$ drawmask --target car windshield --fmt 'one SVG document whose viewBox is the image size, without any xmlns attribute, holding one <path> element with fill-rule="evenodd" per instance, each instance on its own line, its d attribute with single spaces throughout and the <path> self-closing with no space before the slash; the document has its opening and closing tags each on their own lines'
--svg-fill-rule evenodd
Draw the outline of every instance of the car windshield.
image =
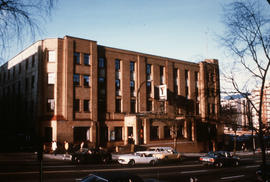
<svg viewBox="0 0 270 182">
<path fill-rule="evenodd" d="M 81 182 L 107 182 L 109 181 L 105 179 L 95 175 L 91 175 L 87 177 L 82 180 Z"/>
</svg>

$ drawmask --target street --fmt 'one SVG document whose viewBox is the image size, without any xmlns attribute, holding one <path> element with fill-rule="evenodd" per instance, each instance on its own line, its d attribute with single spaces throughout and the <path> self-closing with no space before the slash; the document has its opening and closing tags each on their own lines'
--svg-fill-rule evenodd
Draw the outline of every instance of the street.
<svg viewBox="0 0 270 182">
<path fill-rule="evenodd" d="M 174 163 L 160 164 L 158 166 L 138 165 L 134 167 L 122 166 L 115 163 L 104 165 L 103 164 L 97 165 L 86 164 L 78 165 L 72 163 L 68 160 L 56 160 L 44 158 L 43 163 L 43 169 L 42 167 L 43 174 L 42 178 L 44 182 L 57 182 L 62 181 L 69 182 L 73 182 L 84 177 L 93 172 L 112 171 L 126 171 L 137 174 L 144 179 L 153 179 L 170 182 L 177 181 L 189 181 L 189 177 L 196 177 L 199 181 L 222 181 L 226 182 L 233 181 L 256 181 L 255 172 L 259 166 L 258 160 L 253 160 L 251 156 L 241 157 L 241 163 L 239 167 L 228 167 L 220 168 L 204 166 L 197 161 L 196 158 Z M 32 153 L 15 153 L 11 154 L 0 154 L 0 182 L 35 182 L 40 181 L 40 165 L 36 158 L 36 155 Z"/>
</svg>

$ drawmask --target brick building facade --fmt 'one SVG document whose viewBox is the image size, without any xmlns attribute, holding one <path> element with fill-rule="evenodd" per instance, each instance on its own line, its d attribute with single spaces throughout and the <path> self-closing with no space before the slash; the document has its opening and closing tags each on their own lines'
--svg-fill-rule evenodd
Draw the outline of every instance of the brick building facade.
<svg viewBox="0 0 270 182">
<path fill-rule="evenodd" d="M 206 60 L 199 63 L 195 63 L 103 46 L 99 45 L 94 41 L 67 36 L 63 38 L 47 39 L 37 42 L 24 50 L 5 64 L 0 67 L 0 92 L 1 102 L 9 104 L 2 107 L 4 122 L 14 124 L 6 124 L 4 128 L 33 131 L 44 137 L 47 141 L 54 140 L 61 142 L 65 140 L 72 142 L 88 141 L 94 146 L 107 146 L 126 145 L 129 139 L 133 139 L 135 144 L 154 145 L 172 145 L 176 143 L 178 151 L 204 151 L 215 147 L 223 130 L 218 121 L 220 101 L 219 90 L 219 68 L 217 60 Z M 160 99 L 160 89 L 163 85 L 164 94 L 168 99 Z"/>
</svg>

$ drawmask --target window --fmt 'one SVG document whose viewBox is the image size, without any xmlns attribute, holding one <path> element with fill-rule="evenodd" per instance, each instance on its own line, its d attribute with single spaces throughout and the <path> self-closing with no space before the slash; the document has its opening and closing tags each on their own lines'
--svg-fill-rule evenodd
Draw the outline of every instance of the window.
<svg viewBox="0 0 270 182">
<path fill-rule="evenodd" d="M 151 125 L 150 128 L 150 140 L 157 140 L 158 138 L 158 126 L 155 126 Z"/>
<path fill-rule="evenodd" d="M 116 79 L 115 82 L 116 91 L 119 91 L 120 89 L 120 80 L 118 79 Z"/>
<path fill-rule="evenodd" d="M 32 67 L 36 66 L 35 65 L 35 55 L 32 55 Z"/>
<path fill-rule="evenodd" d="M 130 83 L 130 94 L 131 96 L 135 96 L 135 84 L 133 80 L 131 80 Z"/>
<path fill-rule="evenodd" d="M 48 73 L 48 84 L 55 84 L 55 73 Z"/>
<path fill-rule="evenodd" d="M 115 141 L 122 141 L 122 127 L 116 127 L 114 128 L 115 134 Z"/>
<path fill-rule="evenodd" d="M 165 83 L 164 74 L 164 66 L 160 66 L 160 84 L 164 84 Z"/>
<path fill-rule="evenodd" d="M 28 67 L 28 59 L 26 59 L 25 62 L 25 68 L 27 71 Z"/>
<path fill-rule="evenodd" d="M 147 111 L 152 111 L 152 102 L 153 101 L 149 100 L 147 102 Z"/>
<path fill-rule="evenodd" d="M 90 65 L 90 55 L 88 54 L 84 54 L 84 65 Z"/>
<path fill-rule="evenodd" d="M 35 81 L 35 76 L 33 75 L 32 74 L 31 83 L 31 87 L 33 90 Z"/>
<path fill-rule="evenodd" d="M 135 70 L 135 62 L 131 61 L 130 64 L 130 72 L 134 72 Z"/>
<path fill-rule="evenodd" d="M 148 76 L 149 75 L 151 74 L 151 64 L 147 64 L 146 68 L 146 72 Z"/>
<path fill-rule="evenodd" d="M 21 72 L 21 63 L 19 63 L 19 75 Z"/>
<path fill-rule="evenodd" d="M 105 66 L 105 62 L 104 58 L 99 58 L 98 63 L 98 67 L 100 68 L 104 68 Z"/>
<path fill-rule="evenodd" d="M 189 96 L 189 79 L 188 70 L 185 70 L 185 88 L 186 98 L 190 97 Z"/>
<path fill-rule="evenodd" d="M 117 113 L 121 113 L 121 99 L 116 99 L 116 101 L 115 108 L 116 106 L 115 111 Z"/>
<path fill-rule="evenodd" d="M 174 68 L 173 72 L 174 86 L 174 93 L 177 94 L 178 94 L 178 69 L 176 68 Z"/>
<path fill-rule="evenodd" d="M 151 81 L 147 81 L 146 85 L 147 87 L 147 96 L 150 97 L 152 90 L 152 86 Z"/>
<path fill-rule="evenodd" d="M 116 71 L 120 71 L 120 61 L 121 60 L 117 59 L 115 61 L 115 69 Z"/>
<path fill-rule="evenodd" d="M 90 110 L 89 104 L 89 100 L 84 100 L 84 112 L 89 112 Z"/>
<path fill-rule="evenodd" d="M 170 139 L 171 138 L 170 131 L 170 126 L 164 126 L 164 138 L 166 139 Z"/>
<path fill-rule="evenodd" d="M 212 114 L 215 114 L 215 104 L 212 104 Z"/>
<path fill-rule="evenodd" d="M 26 78 L 25 81 L 25 93 L 27 93 L 28 89 L 28 78 Z"/>
<path fill-rule="evenodd" d="M 50 98 L 47 100 L 47 111 L 49 112 L 53 112 L 55 108 L 55 103 L 54 99 Z"/>
<path fill-rule="evenodd" d="M 55 62 L 56 60 L 56 56 L 55 51 L 49 51 L 48 54 L 48 62 Z"/>
<path fill-rule="evenodd" d="M 74 63 L 76 64 L 80 64 L 80 53 L 76 52 L 74 52 Z"/>
<path fill-rule="evenodd" d="M 131 101 L 130 99 L 130 111 L 131 113 L 135 113 L 136 104 L 136 100 L 132 99 Z"/>
<path fill-rule="evenodd" d="M 74 112 L 79 112 L 80 110 L 80 100 L 78 99 L 74 99 L 73 108 Z"/>
<path fill-rule="evenodd" d="M 75 86 L 79 86 L 80 84 L 80 75 L 78 74 L 74 74 L 73 77 L 73 85 Z"/>
<path fill-rule="evenodd" d="M 87 87 L 91 86 L 90 85 L 89 79 L 90 81 L 90 76 L 88 75 L 84 75 L 83 78 L 84 82 L 84 86 Z"/>
</svg>

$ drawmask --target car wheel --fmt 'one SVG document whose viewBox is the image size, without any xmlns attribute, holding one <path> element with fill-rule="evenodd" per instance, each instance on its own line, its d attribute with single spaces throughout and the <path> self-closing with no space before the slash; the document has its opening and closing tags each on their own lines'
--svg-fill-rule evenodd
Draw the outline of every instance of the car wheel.
<svg viewBox="0 0 270 182">
<path fill-rule="evenodd" d="M 135 161 L 134 160 L 130 160 L 128 164 L 128 165 L 133 166 L 135 165 Z"/>
<path fill-rule="evenodd" d="M 151 160 L 150 163 L 151 166 L 155 166 L 157 163 L 157 161 L 153 160 Z"/>
<path fill-rule="evenodd" d="M 221 162 L 219 162 L 218 165 L 218 167 L 223 167 L 223 163 Z"/>
</svg>

